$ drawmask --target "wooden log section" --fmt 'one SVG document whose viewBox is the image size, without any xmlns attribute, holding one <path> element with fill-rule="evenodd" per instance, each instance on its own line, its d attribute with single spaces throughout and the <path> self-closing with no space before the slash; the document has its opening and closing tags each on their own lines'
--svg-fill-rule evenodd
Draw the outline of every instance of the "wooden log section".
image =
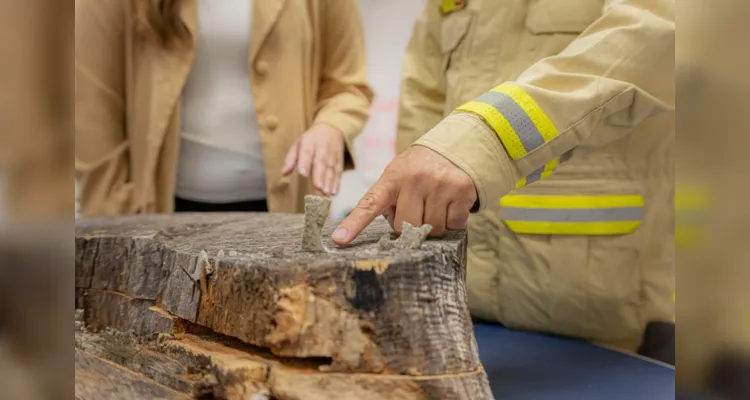
<svg viewBox="0 0 750 400">
<path fill-rule="evenodd" d="M 175 344 L 189 343 L 191 327 L 199 326 L 257 349 L 266 349 L 262 356 L 247 350 L 242 353 L 266 367 L 267 374 L 242 378 L 256 383 L 276 399 L 356 398 L 369 399 L 488 399 L 492 397 L 479 358 L 466 300 L 465 281 L 465 232 L 454 232 L 442 238 L 428 240 L 419 248 L 377 244 L 390 229 L 384 220 L 375 221 L 350 247 L 338 248 L 327 239 L 336 223 L 329 221 L 323 230 L 324 252 L 303 251 L 300 247 L 304 215 L 231 213 L 227 214 L 186 214 L 139 216 L 78 220 L 76 228 L 76 304 L 84 308 L 85 325 L 95 330 L 114 328 L 147 338 L 159 333 L 175 333 Z M 293 367 L 277 360 L 314 359 L 315 366 Z M 189 351 L 210 360 L 222 358 L 196 345 Z"/>
</svg>

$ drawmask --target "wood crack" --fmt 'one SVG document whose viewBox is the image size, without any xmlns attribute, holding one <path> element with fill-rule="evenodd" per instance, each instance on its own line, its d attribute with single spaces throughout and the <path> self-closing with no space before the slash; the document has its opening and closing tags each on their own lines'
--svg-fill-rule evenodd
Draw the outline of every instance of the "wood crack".
<svg viewBox="0 0 750 400">
<path fill-rule="evenodd" d="M 327 220 L 326 200 L 317 214 L 306 220 L 304 215 L 278 214 L 200 214 L 142 215 L 76 221 L 77 282 L 82 285 L 92 278 L 89 288 L 76 290 L 76 306 L 84 309 L 84 325 L 99 333 L 108 329 L 132 333 L 143 342 L 153 341 L 149 352 L 133 356 L 148 363 L 163 357 L 160 365 L 172 365 L 171 358 L 202 372 L 209 363 L 217 379 L 214 390 L 225 398 L 246 398 L 267 386 L 275 400 L 354 399 L 368 400 L 491 399 L 489 386 L 480 363 L 466 296 L 466 232 L 454 230 L 439 238 L 423 240 L 428 228 L 409 228 L 390 250 L 383 250 L 378 241 L 391 230 L 386 220 L 378 219 L 351 244 L 331 252 L 323 251 L 337 222 Z M 173 367 L 154 374 L 180 391 L 198 384 Z M 300 244 L 300 230 L 309 225 L 314 240 L 309 243 L 317 251 L 305 251 Z M 240 351 L 225 347 L 230 342 Z"/>
</svg>

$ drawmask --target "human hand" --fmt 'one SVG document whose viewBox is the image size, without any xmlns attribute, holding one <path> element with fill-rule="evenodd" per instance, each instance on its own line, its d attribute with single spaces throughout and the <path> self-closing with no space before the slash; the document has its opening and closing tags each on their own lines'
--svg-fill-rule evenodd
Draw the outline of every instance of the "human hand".
<svg viewBox="0 0 750 400">
<path fill-rule="evenodd" d="M 436 236 L 441 234 L 446 230 L 460 229 L 465 227 L 472 207 L 477 199 L 476 188 L 470 176 L 450 161 L 432 150 L 422 146 L 413 146 L 391 161 L 380 178 L 361 199 L 355 208 L 339 226 L 332 236 L 333 241 L 338 245 L 345 245 L 354 240 L 362 230 L 379 215 L 385 215 L 392 227 L 398 232 L 405 221 L 417 227 L 427 223 L 434 227 L 429 235 Z"/>
<path fill-rule="evenodd" d="M 312 176 L 313 185 L 320 192 L 327 195 L 335 195 L 338 191 L 343 170 L 345 143 L 343 134 L 337 129 L 327 124 L 315 124 L 300 137 L 287 153 L 281 175 L 287 176 L 293 172 L 296 167 L 299 174 L 305 177 Z"/>
</svg>

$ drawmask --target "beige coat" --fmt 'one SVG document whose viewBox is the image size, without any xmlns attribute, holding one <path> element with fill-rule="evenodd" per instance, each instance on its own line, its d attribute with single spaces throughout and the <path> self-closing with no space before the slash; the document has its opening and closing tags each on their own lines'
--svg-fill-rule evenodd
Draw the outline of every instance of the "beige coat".
<svg viewBox="0 0 750 400">
<path fill-rule="evenodd" d="M 677 284 L 680 290 L 678 320 L 680 332 L 690 332 L 678 335 L 676 381 L 678 385 L 693 387 L 705 385 L 714 371 L 716 357 L 730 354 L 750 360 L 750 289 L 750 250 L 748 246 L 750 213 L 747 203 L 750 188 L 747 177 L 750 165 L 746 150 L 750 140 L 747 134 L 750 118 L 747 108 L 750 97 L 750 54 L 734 51 L 742 42 L 729 39 L 727 46 L 716 44 L 729 37 L 746 37 L 749 27 L 742 21 L 750 11 L 750 2 L 734 2 L 707 8 L 699 2 L 684 2 L 680 7 L 680 41 L 689 45 L 680 46 L 676 56 L 680 105 L 677 122 L 679 133 L 676 147 L 677 195 Z"/>
<path fill-rule="evenodd" d="M 129 0 L 78 0 L 76 6 L 76 167 L 81 173 L 81 210 L 83 215 L 164 212 L 172 212 L 179 140 L 180 122 L 179 98 L 192 64 L 196 44 L 197 13 L 196 0 L 186 0 L 182 17 L 193 37 L 193 46 L 183 50 L 166 51 L 138 38 L 134 31 Z M 284 178 L 280 173 L 286 152 L 313 123 L 325 123 L 339 129 L 346 138 L 348 155 L 345 167 L 352 168 L 352 140 L 361 130 L 367 118 L 372 94 L 365 81 L 366 73 L 362 26 L 356 0 L 327 1 L 323 0 L 256 0 L 248 61 L 266 168 L 267 196 L 270 212 L 302 212 L 304 195 L 315 192 L 310 180 L 294 175 Z"/>
<path fill-rule="evenodd" d="M 439 152 L 471 175 L 476 185 L 482 210 L 470 218 L 468 287 L 470 307 L 475 316 L 514 327 L 574 336 L 633 350 L 638 346 L 647 322 L 673 320 L 673 183 L 674 25 L 674 0 L 474 0 L 457 7 L 449 1 L 430 1 L 415 26 L 405 62 L 397 144 L 400 152 L 415 142 Z"/>
</svg>

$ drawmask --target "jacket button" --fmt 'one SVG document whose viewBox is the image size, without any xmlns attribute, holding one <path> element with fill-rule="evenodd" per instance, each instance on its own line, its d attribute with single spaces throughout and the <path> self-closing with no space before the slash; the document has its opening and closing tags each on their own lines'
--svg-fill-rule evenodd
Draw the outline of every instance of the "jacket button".
<svg viewBox="0 0 750 400">
<path fill-rule="evenodd" d="M 258 61 L 256 64 L 256 72 L 262 75 L 264 75 L 268 72 L 269 68 L 269 66 L 267 62 L 263 61 Z"/>
<path fill-rule="evenodd" d="M 265 124 L 268 129 L 272 131 L 276 129 L 278 125 L 278 121 L 279 122 L 277 117 L 273 115 L 270 115 L 265 118 Z"/>
</svg>

